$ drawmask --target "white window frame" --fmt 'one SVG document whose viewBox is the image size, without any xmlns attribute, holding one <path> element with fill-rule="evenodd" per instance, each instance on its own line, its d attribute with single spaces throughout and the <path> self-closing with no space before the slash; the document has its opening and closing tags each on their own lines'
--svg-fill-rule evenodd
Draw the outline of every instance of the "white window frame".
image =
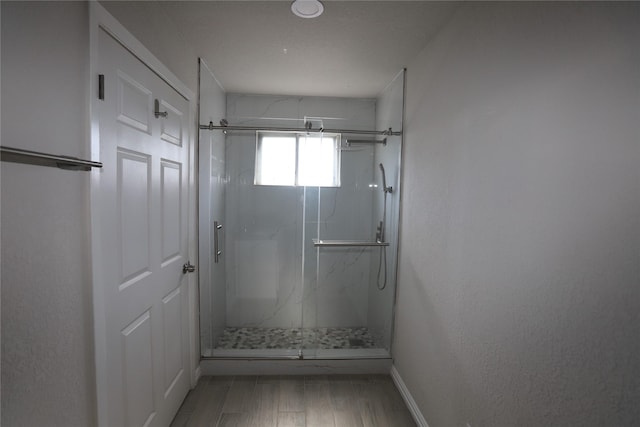
<svg viewBox="0 0 640 427">
<path fill-rule="evenodd" d="M 256 131 L 256 147 L 255 162 L 254 185 L 259 186 L 288 186 L 295 187 L 299 186 L 318 187 L 340 187 L 341 176 L 341 134 L 337 133 L 318 133 L 266 131 Z M 300 153 L 302 145 L 307 138 L 327 138 L 333 140 L 332 173 L 333 181 L 331 184 L 325 182 L 320 185 L 310 185 L 306 184 L 300 180 L 300 169 L 305 166 L 301 164 Z M 262 139 L 265 137 L 270 137 L 295 138 L 293 162 L 295 163 L 293 168 L 292 179 L 284 183 L 275 183 L 266 181 L 262 175 L 263 164 L 262 149 Z"/>
</svg>

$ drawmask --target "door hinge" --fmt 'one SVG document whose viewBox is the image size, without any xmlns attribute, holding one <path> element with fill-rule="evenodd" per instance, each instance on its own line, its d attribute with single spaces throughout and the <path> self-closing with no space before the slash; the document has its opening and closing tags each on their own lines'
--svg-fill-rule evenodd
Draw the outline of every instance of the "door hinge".
<svg viewBox="0 0 640 427">
<path fill-rule="evenodd" d="M 104 74 L 99 74 L 98 79 L 98 98 L 99 100 L 103 100 L 105 99 L 104 88 Z"/>
</svg>

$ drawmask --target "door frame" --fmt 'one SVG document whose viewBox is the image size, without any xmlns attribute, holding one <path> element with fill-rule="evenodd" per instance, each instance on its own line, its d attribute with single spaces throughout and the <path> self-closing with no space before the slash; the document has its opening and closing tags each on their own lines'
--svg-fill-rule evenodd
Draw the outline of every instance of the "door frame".
<svg viewBox="0 0 640 427">
<path fill-rule="evenodd" d="M 188 259 L 197 261 L 197 186 L 195 122 L 197 103 L 196 94 L 183 83 L 159 60 L 121 24 L 97 2 L 91 1 L 89 5 L 89 71 L 87 92 L 89 111 L 88 115 L 89 123 L 88 129 L 90 145 L 91 158 L 99 161 L 100 149 L 100 139 L 98 110 L 99 100 L 97 95 L 99 50 L 98 39 L 100 29 L 106 31 L 188 101 L 189 106 L 187 136 L 189 145 L 188 182 Z M 103 286 L 100 222 L 100 212 L 98 198 L 101 176 L 101 170 L 92 169 L 90 183 L 90 223 L 92 286 L 94 331 L 95 382 L 97 405 L 97 420 L 99 426 L 108 426 L 108 405 L 105 308 L 105 302 L 102 290 Z M 189 274 L 187 286 L 189 327 L 188 344 L 189 350 L 188 367 L 191 388 L 195 387 L 200 373 L 200 361 L 198 339 L 198 311 L 197 274 Z"/>
</svg>

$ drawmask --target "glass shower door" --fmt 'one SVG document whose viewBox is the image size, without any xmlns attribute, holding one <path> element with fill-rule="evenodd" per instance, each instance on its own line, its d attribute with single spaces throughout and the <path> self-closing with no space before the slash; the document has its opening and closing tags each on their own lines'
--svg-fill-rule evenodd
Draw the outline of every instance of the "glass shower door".
<svg viewBox="0 0 640 427">
<path fill-rule="evenodd" d="M 256 156 L 255 132 L 239 132 L 226 136 L 227 175 L 225 205 L 224 260 L 226 271 L 226 322 L 224 330 L 213 350 L 212 357 L 299 357 L 302 346 L 302 242 L 303 188 L 298 187 L 254 184 L 254 164 Z"/>
<path fill-rule="evenodd" d="M 372 298 L 378 298 L 375 276 L 380 251 L 387 245 L 376 241 L 376 225 L 373 207 L 376 192 L 380 189 L 375 185 L 373 164 L 374 144 L 343 153 L 342 183 L 339 188 L 308 188 L 305 200 L 306 211 L 305 226 L 308 237 L 305 246 L 305 276 L 303 326 L 305 337 L 303 353 L 305 358 L 333 359 L 348 358 L 389 357 L 389 343 L 381 340 L 379 334 L 370 327 L 376 314 L 371 312 L 370 307 Z M 385 296 L 392 306 L 394 295 L 387 292 Z"/>
<path fill-rule="evenodd" d="M 305 199 L 305 269 L 303 327 L 306 337 L 303 352 L 305 358 L 390 358 L 393 326 L 396 282 L 401 157 L 402 137 L 397 134 L 364 138 L 352 138 L 343 136 L 341 178 L 340 187 L 307 188 Z M 403 129 L 404 75 L 402 70 L 376 101 L 375 129 Z"/>
</svg>

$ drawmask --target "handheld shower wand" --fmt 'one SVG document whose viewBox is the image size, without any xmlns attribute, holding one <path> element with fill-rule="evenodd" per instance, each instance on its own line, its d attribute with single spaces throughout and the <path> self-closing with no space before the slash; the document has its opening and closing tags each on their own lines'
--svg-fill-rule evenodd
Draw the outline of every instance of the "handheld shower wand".
<svg viewBox="0 0 640 427">
<path fill-rule="evenodd" d="M 380 163 L 379 166 L 381 170 L 382 174 L 383 190 L 385 194 L 387 193 L 391 193 L 393 192 L 393 188 L 391 186 L 387 186 L 386 181 L 386 176 L 384 167 L 382 163 Z"/>
<path fill-rule="evenodd" d="M 382 163 L 378 163 L 382 174 L 383 202 L 383 210 L 382 219 L 379 223 L 376 235 L 376 240 L 381 243 L 384 242 L 385 237 L 387 194 L 392 192 L 393 190 L 391 186 L 387 186 L 385 169 Z M 387 283 L 386 246 L 381 246 L 380 250 L 379 269 L 378 267 L 377 281 L 378 289 L 381 290 L 385 289 Z M 384 263 L 384 276 L 383 283 L 380 284 L 382 272 L 383 265 Z"/>
</svg>

